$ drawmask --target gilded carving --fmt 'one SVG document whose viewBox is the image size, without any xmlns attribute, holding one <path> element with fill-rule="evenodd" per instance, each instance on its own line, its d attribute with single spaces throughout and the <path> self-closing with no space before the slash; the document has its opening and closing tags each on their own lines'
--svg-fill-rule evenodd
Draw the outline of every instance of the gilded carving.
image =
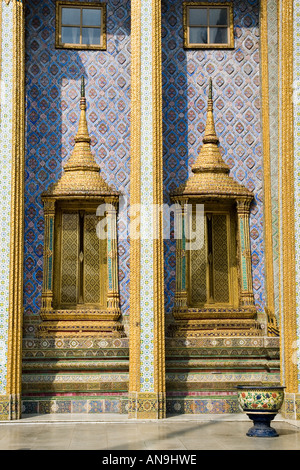
<svg viewBox="0 0 300 470">
<path fill-rule="evenodd" d="M 293 0 L 280 0 L 279 4 L 280 12 L 279 23 L 281 33 L 280 40 L 280 54 L 279 81 L 281 88 L 280 110 L 281 114 L 280 130 L 282 138 L 279 142 L 281 153 L 281 187 L 279 197 L 281 202 L 280 215 L 281 232 L 280 241 L 280 250 L 282 277 L 282 287 L 280 293 L 284 308 L 281 312 L 283 323 L 284 367 L 284 374 L 283 381 L 286 386 L 286 393 L 297 393 L 299 385 L 298 380 L 298 368 L 294 359 L 295 351 L 294 346 L 297 341 L 297 319 L 296 296 L 295 251 L 295 234 L 294 167 L 294 136 L 293 113 L 293 96 L 292 92 L 293 82 Z"/>
<path fill-rule="evenodd" d="M 51 186 L 43 195 L 45 218 L 45 235 L 44 270 L 41 317 L 43 321 L 38 330 L 41 337 L 91 336 L 124 337 L 123 327 L 119 322 L 120 314 L 117 269 L 116 212 L 118 201 L 118 193 L 110 188 L 102 177 L 90 148 L 90 140 L 86 117 L 86 104 L 84 80 L 82 78 L 79 123 L 73 151 L 64 167 L 64 171 L 59 181 Z M 100 219 L 97 208 L 101 204 L 105 206 L 100 216 L 107 216 L 108 236 L 102 240 L 97 233 L 97 223 Z"/>
<path fill-rule="evenodd" d="M 222 159 L 218 146 L 219 142 L 215 130 L 213 110 L 212 83 L 210 79 L 208 98 L 207 120 L 202 148 L 192 168 L 192 176 L 172 194 L 173 202 L 187 201 L 191 204 L 204 204 L 205 211 L 202 249 L 186 251 L 187 262 L 186 279 L 187 287 L 182 290 L 183 265 L 181 259 L 183 239 L 177 238 L 176 263 L 176 291 L 174 314 L 175 324 L 170 327 L 171 334 L 181 337 L 213 336 L 217 334 L 222 336 L 249 335 L 262 335 L 261 326 L 257 321 L 253 295 L 249 230 L 249 212 L 253 194 L 245 187 L 236 182 L 229 174 L 229 168 Z M 218 288 L 218 271 L 222 272 Z M 182 297 L 186 297 L 187 301 L 181 304 Z M 191 228 L 195 234 L 193 218 Z M 226 259 L 221 256 L 228 252 Z"/>
</svg>

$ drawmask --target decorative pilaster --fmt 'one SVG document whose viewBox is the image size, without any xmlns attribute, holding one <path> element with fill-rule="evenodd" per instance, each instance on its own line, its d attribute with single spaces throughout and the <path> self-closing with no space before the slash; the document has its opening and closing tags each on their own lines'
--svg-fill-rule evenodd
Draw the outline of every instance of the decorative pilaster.
<svg viewBox="0 0 300 470">
<path fill-rule="evenodd" d="M 0 174 L 2 183 L 0 209 L 1 217 L 1 271 L 3 282 L 1 282 L 1 300 L 0 304 L 1 322 L 0 326 L 1 334 L 0 348 L 1 364 L 0 413 L 0 419 L 19 419 L 21 414 L 21 358 L 23 303 L 23 230 L 24 211 L 23 207 L 24 183 L 24 145 L 25 130 L 24 67 L 25 47 L 23 2 L 18 0 L 5 1 L 1 0 L 0 5 L 1 55 L 0 59 L 1 81 L 1 100 L 0 133 L 1 165 Z"/>
<path fill-rule="evenodd" d="M 118 266 L 117 243 L 117 201 L 109 201 L 107 205 L 106 219 L 107 221 L 107 258 L 108 280 L 107 305 L 108 310 L 112 308 L 115 312 L 119 310 L 119 298 L 118 275 Z"/>
<path fill-rule="evenodd" d="M 251 199 L 243 199 L 237 201 L 238 232 L 239 239 L 240 253 L 241 286 L 240 291 L 240 303 L 241 307 L 253 306 L 254 302 L 253 289 L 252 277 L 251 256 L 250 245 L 249 222 L 249 211 L 250 207 Z"/>
<path fill-rule="evenodd" d="M 130 367 L 129 390 L 129 417 L 150 419 L 163 418 L 166 412 L 165 393 L 165 358 L 164 293 L 163 252 L 163 230 L 162 211 L 156 209 L 163 205 L 162 168 L 162 94 L 161 71 L 161 0 L 133 0 L 131 4 L 131 32 L 132 56 L 131 79 L 132 118 L 131 135 L 131 206 L 137 210 L 135 215 L 140 216 L 140 236 L 136 237 L 135 230 L 131 232 L 131 268 L 130 291 L 131 298 L 130 325 Z M 131 223 L 133 223 L 133 213 L 131 213 Z"/>
<path fill-rule="evenodd" d="M 44 207 L 45 227 L 44 250 L 44 272 L 43 283 L 42 304 L 42 308 L 50 312 L 53 308 L 53 273 L 54 251 L 54 233 L 55 211 L 55 199 L 50 199 L 45 202 Z"/>
<path fill-rule="evenodd" d="M 185 215 L 185 200 L 179 200 L 175 206 L 175 226 L 176 248 L 176 284 L 175 299 L 174 316 L 176 319 L 176 311 L 181 312 L 187 310 L 187 301 L 186 278 L 186 238 Z"/>
<path fill-rule="evenodd" d="M 295 54 L 293 42 L 293 33 L 296 39 L 297 30 L 293 31 L 294 4 L 293 0 L 282 0 L 279 2 L 280 14 L 279 22 L 280 26 L 280 102 L 281 118 L 280 141 L 280 183 L 280 191 L 279 198 L 281 202 L 280 213 L 280 228 L 281 286 L 281 320 L 282 348 L 281 352 L 283 383 L 286 387 L 286 393 L 297 393 L 299 389 L 298 375 L 299 371 L 297 363 L 299 359 L 297 352 L 297 330 L 299 333 L 299 317 L 297 320 L 296 287 L 295 234 L 295 211 L 297 198 L 295 202 L 295 191 L 296 187 L 294 176 L 294 158 L 297 162 L 297 140 L 295 140 L 293 116 L 294 109 L 293 98 L 293 77 L 294 69 L 293 58 Z"/>
</svg>

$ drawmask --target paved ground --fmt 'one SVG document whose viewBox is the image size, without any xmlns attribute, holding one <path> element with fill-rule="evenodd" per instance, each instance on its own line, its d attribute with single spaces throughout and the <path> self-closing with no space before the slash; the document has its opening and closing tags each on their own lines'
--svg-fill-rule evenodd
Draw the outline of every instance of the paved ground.
<svg viewBox="0 0 300 470">
<path fill-rule="evenodd" d="M 211 450 L 300 450 L 300 423 L 283 420 L 280 416 L 276 417 L 272 425 L 279 433 L 279 437 L 271 438 L 255 438 L 247 437 L 246 433 L 252 423 L 244 414 L 232 415 L 205 415 L 172 417 L 157 421 L 129 420 L 127 416 L 110 414 L 93 416 L 88 415 L 48 415 L 27 417 L 19 421 L 0 423 L 0 450 L 98 450 L 116 452 L 141 450 L 146 451 L 176 451 Z"/>
</svg>

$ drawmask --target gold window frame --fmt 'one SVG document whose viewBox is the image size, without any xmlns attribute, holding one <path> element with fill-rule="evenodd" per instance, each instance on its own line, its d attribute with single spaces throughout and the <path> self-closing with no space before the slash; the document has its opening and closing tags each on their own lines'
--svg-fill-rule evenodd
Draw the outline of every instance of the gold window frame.
<svg viewBox="0 0 300 470">
<path fill-rule="evenodd" d="M 184 48 L 189 49 L 234 49 L 234 25 L 233 10 L 233 6 L 232 2 L 217 3 L 199 2 L 183 2 L 183 22 L 184 44 Z M 189 13 L 190 9 L 195 9 L 197 8 L 207 8 L 207 12 L 209 12 L 209 9 L 223 8 L 227 8 L 228 12 L 228 22 L 227 26 L 228 42 L 223 44 L 217 44 L 209 42 L 209 32 L 210 26 L 208 21 L 206 25 L 196 25 L 200 27 L 203 26 L 207 26 L 208 40 L 207 44 L 194 43 L 190 43 L 189 38 L 190 34 L 189 33 Z"/>
<path fill-rule="evenodd" d="M 65 310 L 71 310 L 106 309 L 107 287 L 107 239 L 99 240 L 100 248 L 99 257 L 100 255 L 99 268 L 100 272 L 99 275 L 103 281 L 100 287 L 100 304 L 78 303 L 73 305 L 69 304 L 64 304 L 61 300 L 61 280 L 63 271 L 62 262 L 62 217 L 63 213 L 76 213 L 82 211 L 86 213 L 96 214 L 97 205 L 90 203 L 82 204 L 66 202 L 64 203 L 59 203 L 56 209 L 55 226 L 55 243 L 54 250 L 55 256 L 54 275 L 54 287 L 53 291 L 54 295 L 53 301 L 54 309 L 62 311 Z M 78 288 L 77 282 L 78 282 L 79 273 L 77 271 L 76 276 L 76 291 Z M 104 217 L 97 217 L 99 221 Z"/>
<path fill-rule="evenodd" d="M 106 24 L 106 3 L 94 2 L 96 3 L 86 2 L 58 1 L 56 3 L 56 21 L 55 44 L 55 48 L 66 49 L 91 50 L 106 50 L 107 45 Z M 82 38 L 82 9 L 101 9 L 101 25 L 99 26 L 100 32 L 100 44 L 94 45 L 66 43 L 61 43 L 62 19 L 62 8 L 77 8 L 81 10 L 80 31 L 80 38 Z M 70 27 L 78 27 L 78 25 L 67 25 Z M 95 26 L 89 26 L 91 27 L 95 27 Z M 90 27 L 88 26 L 84 26 L 85 27 Z"/>
<path fill-rule="evenodd" d="M 192 261 L 191 252 L 187 249 L 187 299 L 189 307 L 194 308 L 206 309 L 207 308 L 237 308 L 239 300 L 238 291 L 238 284 L 237 243 L 237 221 L 233 209 L 229 206 L 218 209 L 213 205 L 205 205 L 204 211 L 205 221 L 205 231 L 207 230 L 206 221 L 206 214 L 219 215 L 226 215 L 227 245 L 228 273 L 228 280 L 229 302 L 211 302 L 208 295 L 209 285 L 209 270 L 208 263 L 206 263 L 206 282 L 207 298 L 206 302 L 194 302 L 192 292 L 193 288 L 192 273 Z M 192 217 L 190 217 L 188 231 L 192 232 Z M 205 251 L 207 251 L 208 241 L 206 237 Z M 193 212 L 194 214 L 195 207 L 193 207 Z"/>
</svg>

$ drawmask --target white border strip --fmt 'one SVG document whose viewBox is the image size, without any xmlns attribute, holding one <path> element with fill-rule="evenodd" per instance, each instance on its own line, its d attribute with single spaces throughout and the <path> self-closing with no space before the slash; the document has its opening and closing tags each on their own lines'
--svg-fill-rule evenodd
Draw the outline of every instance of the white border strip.
<svg viewBox="0 0 300 470">
<path fill-rule="evenodd" d="M 154 392 L 154 295 L 153 272 L 153 216 L 151 208 L 153 207 L 153 121 L 152 108 L 153 104 L 152 93 L 152 85 L 153 81 L 152 72 L 152 0 L 143 0 L 141 4 L 141 202 L 141 260 L 140 273 L 141 277 L 140 288 L 141 335 L 140 362 L 140 375 L 141 379 L 140 388 L 141 392 Z"/>
<path fill-rule="evenodd" d="M 6 372 L 7 362 L 8 317 L 9 313 L 9 274 L 10 252 L 10 227 L 11 193 L 12 131 L 13 79 L 13 1 L 8 5 L 2 0 L 1 51 L 1 96 L 0 119 L 0 177 L 1 187 L 0 210 L 0 338 L 0 395 L 6 394 L 7 376 Z"/>
</svg>

